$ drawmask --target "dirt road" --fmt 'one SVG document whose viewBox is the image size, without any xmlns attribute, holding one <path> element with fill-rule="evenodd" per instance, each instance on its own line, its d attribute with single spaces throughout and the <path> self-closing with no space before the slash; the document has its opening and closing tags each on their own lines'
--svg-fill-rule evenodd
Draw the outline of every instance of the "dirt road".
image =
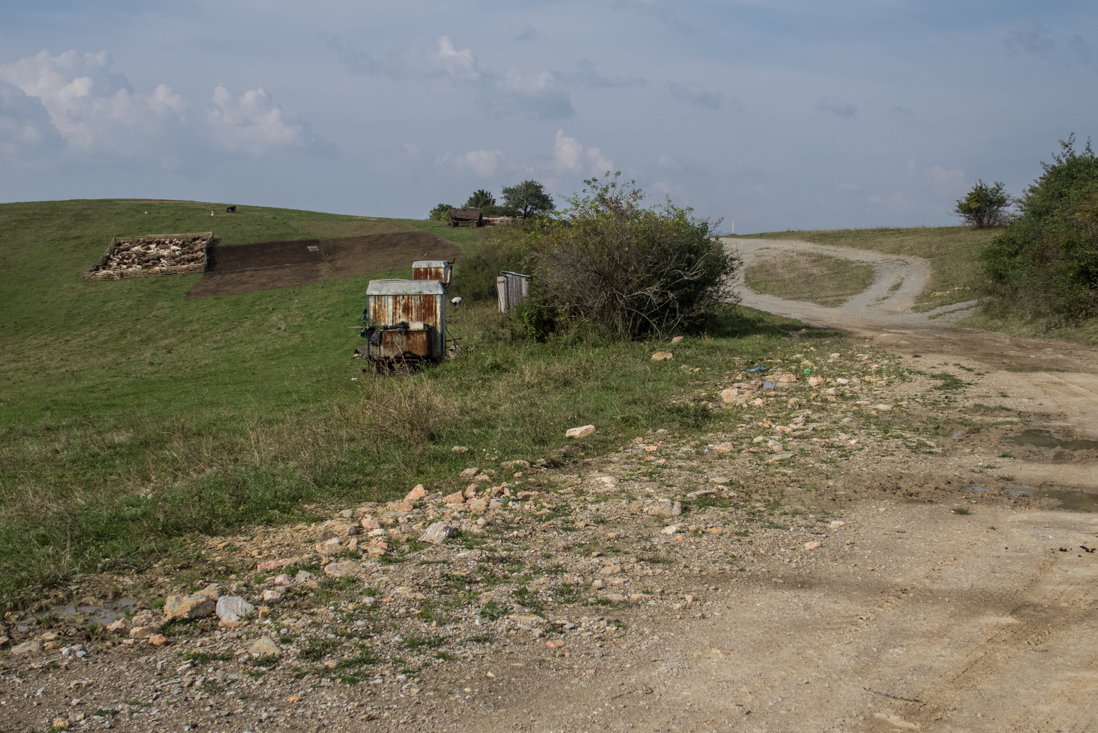
<svg viewBox="0 0 1098 733">
<path fill-rule="evenodd" d="M 1098 552 L 1098 514 L 985 505 L 959 516 L 947 504 L 862 500 L 843 515 L 845 534 L 824 541 L 828 559 L 806 572 L 781 566 L 728 594 L 701 593 L 715 599 L 701 617 L 641 619 L 647 641 L 615 653 L 615 670 L 590 681 L 568 673 L 540 681 L 506 722 L 526 730 L 963 731 L 1098 731 Z M 796 242 L 735 241 L 747 264 L 776 251 L 805 250 L 872 263 L 877 277 L 872 287 L 839 308 L 829 308 L 742 291 L 743 304 L 846 332 L 905 357 L 905 365 L 955 365 L 980 376 L 980 400 L 1031 415 L 1033 425 L 1076 437 L 1098 439 L 1098 353 L 1076 346 L 953 329 L 948 324 L 960 315 L 913 314 L 909 309 L 930 275 L 926 261 Z M 1060 464 L 1034 452 L 1029 460 L 1010 460 L 1010 478 L 1018 484 L 1059 486 L 1098 495 L 1098 466 L 1093 462 Z M 996 455 L 978 447 L 974 455 L 928 463 L 928 480 L 960 470 L 977 470 Z"/>
</svg>

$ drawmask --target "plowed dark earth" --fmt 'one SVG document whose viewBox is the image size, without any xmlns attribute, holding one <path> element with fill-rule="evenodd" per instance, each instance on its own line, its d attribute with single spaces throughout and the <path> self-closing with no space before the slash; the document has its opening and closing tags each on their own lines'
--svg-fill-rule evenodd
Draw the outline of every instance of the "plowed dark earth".
<svg viewBox="0 0 1098 733">
<path fill-rule="evenodd" d="M 202 278 L 188 293 L 187 300 L 305 285 L 339 278 L 377 274 L 410 267 L 418 259 L 443 260 L 461 259 L 462 251 L 458 245 L 426 232 L 411 231 L 336 238 L 275 242 L 213 247 L 210 251 L 207 271 Z"/>
</svg>

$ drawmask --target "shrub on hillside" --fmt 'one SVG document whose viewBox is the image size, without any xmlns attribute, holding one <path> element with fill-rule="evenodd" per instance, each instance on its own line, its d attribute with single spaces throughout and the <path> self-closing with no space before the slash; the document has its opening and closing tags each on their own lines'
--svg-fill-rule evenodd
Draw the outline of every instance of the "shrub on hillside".
<svg viewBox="0 0 1098 733">
<path fill-rule="evenodd" d="M 448 220 L 451 211 L 454 207 L 448 204 L 441 203 L 432 209 L 429 215 L 429 219 L 433 220 L 442 221 Z"/>
<path fill-rule="evenodd" d="M 570 199 L 568 208 L 547 222 L 532 237 L 532 255 L 536 265 L 532 308 L 552 311 L 552 318 L 544 313 L 526 315 L 527 324 L 542 329 L 568 323 L 589 326 L 609 337 L 629 339 L 666 338 L 679 332 L 703 330 L 736 301 L 730 282 L 739 265 L 739 259 L 712 237 L 718 223 L 693 217 L 691 209 L 681 209 L 670 203 L 654 208 L 642 208 L 644 194 L 631 183 L 619 184 L 620 173 L 601 183 L 596 177 L 585 181 L 587 188 Z"/>
<path fill-rule="evenodd" d="M 532 268 L 530 233 L 520 225 L 491 227 L 486 232 L 482 241 L 475 252 L 455 267 L 451 289 L 453 293 L 469 300 L 497 300 L 496 277 L 503 271 L 528 273 Z"/>
<path fill-rule="evenodd" d="M 1001 226 L 1006 223 L 1006 209 L 1011 203 L 1011 197 L 1006 193 L 1004 184 L 998 181 L 991 185 L 984 183 L 981 178 L 965 197 L 957 201 L 955 213 L 962 217 L 966 225 L 979 229 Z"/>
<path fill-rule="evenodd" d="M 495 206 L 496 201 L 492 193 L 484 189 L 478 189 L 467 200 L 462 208 L 466 209 L 483 211 L 485 208 Z"/>
<path fill-rule="evenodd" d="M 1060 325 L 1098 316 L 1098 161 L 1088 141 L 1082 153 L 1075 151 L 1073 135 L 1061 143 L 1061 150 L 1049 164 L 1042 164 L 1045 173 L 1019 199 L 1019 216 L 980 253 L 987 277 L 992 311 L 1022 310 L 1027 317 L 1045 321 L 1050 325 Z"/>
</svg>

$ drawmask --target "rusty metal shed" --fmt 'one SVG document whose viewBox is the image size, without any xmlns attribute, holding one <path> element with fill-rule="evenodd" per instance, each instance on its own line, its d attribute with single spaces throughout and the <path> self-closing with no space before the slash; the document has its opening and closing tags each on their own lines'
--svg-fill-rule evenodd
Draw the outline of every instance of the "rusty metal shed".
<svg viewBox="0 0 1098 733">
<path fill-rule="evenodd" d="M 380 280 L 370 282 L 367 291 L 366 315 L 370 328 L 362 334 L 368 338 L 368 356 L 371 361 L 395 360 L 440 361 L 446 353 L 445 289 L 442 283 L 434 280 Z"/>
<path fill-rule="evenodd" d="M 452 263 L 445 260 L 435 260 L 431 261 L 417 261 L 413 263 L 413 280 L 420 281 L 436 281 L 440 282 L 445 286 L 450 285 L 452 274 Z"/>
</svg>

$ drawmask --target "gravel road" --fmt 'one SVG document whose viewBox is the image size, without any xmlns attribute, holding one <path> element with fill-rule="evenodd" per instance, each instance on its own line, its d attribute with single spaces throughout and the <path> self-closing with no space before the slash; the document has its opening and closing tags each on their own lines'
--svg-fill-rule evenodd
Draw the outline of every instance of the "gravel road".
<svg viewBox="0 0 1098 733">
<path fill-rule="evenodd" d="M 948 305 L 922 313 L 913 312 L 914 301 L 925 289 L 931 275 L 930 262 L 920 257 L 891 255 L 842 247 L 823 245 L 794 240 L 724 239 L 726 245 L 739 253 L 744 263 L 737 286 L 742 298 L 742 304 L 765 311 L 796 318 L 812 325 L 840 326 L 844 329 L 878 329 L 884 327 L 899 327 L 907 329 L 939 329 L 952 324 L 969 314 L 977 305 L 976 301 Z M 873 266 L 875 280 L 869 288 L 836 307 L 826 307 L 807 302 L 754 293 L 743 280 L 742 273 L 752 265 L 778 254 L 810 253 L 842 258 Z"/>
</svg>

